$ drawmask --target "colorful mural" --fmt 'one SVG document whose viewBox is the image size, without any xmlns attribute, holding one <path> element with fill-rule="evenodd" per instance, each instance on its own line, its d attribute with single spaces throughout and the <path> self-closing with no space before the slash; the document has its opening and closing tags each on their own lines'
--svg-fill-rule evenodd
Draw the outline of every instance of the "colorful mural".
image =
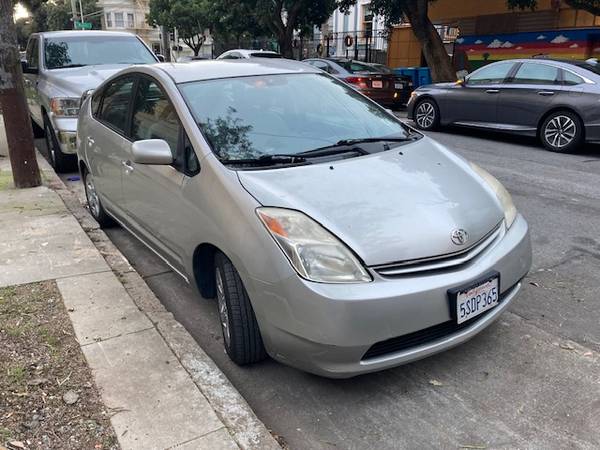
<svg viewBox="0 0 600 450">
<path fill-rule="evenodd" d="M 536 32 L 527 32 L 507 34 L 462 36 L 456 40 L 454 54 L 464 61 L 465 69 L 470 71 L 490 62 L 515 58 L 527 58 L 537 55 L 543 55 L 555 58 L 568 59 L 586 59 L 592 57 L 600 57 L 600 28 L 588 28 L 584 29 L 573 29 Z"/>
</svg>

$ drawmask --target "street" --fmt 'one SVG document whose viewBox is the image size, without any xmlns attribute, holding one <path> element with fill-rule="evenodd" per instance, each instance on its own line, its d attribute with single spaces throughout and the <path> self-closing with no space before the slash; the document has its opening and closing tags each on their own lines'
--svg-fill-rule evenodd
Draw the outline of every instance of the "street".
<svg viewBox="0 0 600 450">
<path fill-rule="evenodd" d="M 427 359 L 386 371 L 347 380 L 330 380 L 310 375 L 269 360 L 249 367 L 237 367 L 224 353 L 216 303 L 204 299 L 124 229 L 114 228 L 105 231 L 176 319 L 189 331 L 250 404 L 258 417 L 293 449 L 498 448 L 592 449 L 600 447 L 600 328 L 598 312 L 600 261 L 600 147 L 588 145 L 584 154 L 565 155 L 548 152 L 530 139 L 462 130 L 445 130 L 428 135 L 492 173 L 506 186 L 531 228 L 534 261 L 520 296 L 500 320 L 465 345 Z M 61 176 L 72 190 L 83 196 L 80 181 L 67 181 L 76 173 Z"/>
</svg>

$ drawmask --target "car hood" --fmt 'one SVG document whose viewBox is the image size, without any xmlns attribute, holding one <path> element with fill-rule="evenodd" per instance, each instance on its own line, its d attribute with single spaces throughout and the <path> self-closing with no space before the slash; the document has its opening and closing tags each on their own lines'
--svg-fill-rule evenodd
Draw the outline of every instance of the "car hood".
<svg viewBox="0 0 600 450">
<path fill-rule="evenodd" d="M 123 69 L 130 66 L 129 64 L 112 64 L 108 65 L 96 65 L 74 68 L 70 68 L 49 70 L 46 77 L 48 82 L 54 85 L 66 93 L 75 97 L 79 97 L 86 91 L 90 89 L 94 89 L 108 78 Z"/>
<path fill-rule="evenodd" d="M 433 141 L 425 137 L 416 142 L 376 154 L 328 163 L 278 169 L 254 171 L 237 171 L 243 187 L 263 205 L 300 210 L 321 224 L 344 242 L 369 266 L 437 256 L 455 252 L 468 247 L 484 237 L 504 219 L 503 210 L 494 193 L 470 167 L 467 162 Z M 469 240 L 461 247 L 451 241 L 452 232 L 460 227 L 468 232 Z"/>
</svg>

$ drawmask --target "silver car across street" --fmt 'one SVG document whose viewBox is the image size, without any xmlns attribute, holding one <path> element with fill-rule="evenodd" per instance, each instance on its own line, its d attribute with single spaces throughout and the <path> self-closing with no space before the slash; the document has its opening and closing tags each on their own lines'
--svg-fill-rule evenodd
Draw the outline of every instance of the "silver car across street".
<svg viewBox="0 0 600 450">
<path fill-rule="evenodd" d="M 78 156 L 90 210 L 102 227 L 116 221 L 147 245 L 206 298 L 216 298 L 227 354 L 238 364 L 254 363 L 269 355 L 280 362 L 326 377 L 343 378 L 393 367 L 454 347 L 485 329 L 505 311 L 517 295 L 531 264 L 531 249 L 527 222 L 517 211 L 508 192 L 492 175 L 408 126 L 351 87 L 316 68 L 288 59 L 200 61 L 194 64 L 163 64 L 129 67 L 106 81 L 82 104 L 78 126 Z"/>
</svg>

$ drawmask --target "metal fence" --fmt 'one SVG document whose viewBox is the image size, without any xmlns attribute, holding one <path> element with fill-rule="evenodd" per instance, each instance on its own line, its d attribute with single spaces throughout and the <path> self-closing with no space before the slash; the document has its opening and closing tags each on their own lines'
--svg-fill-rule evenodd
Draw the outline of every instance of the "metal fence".
<svg viewBox="0 0 600 450">
<path fill-rule="evenodd" d="M 387 35 L 382 32 L 351 31 L 347 32 L 327 33 L 317 32 L 309 38 L 298 36 L 293 41 L 293 50 L 294 58 L 298 60 L 317 57 L 344 57 L 367 62 L 386 64 L 388 44 Z M 212 53 L 214 58 L 228 50 L 239 48 L 279 51 L 277 40 L 272 38 L 243 38 L 245 39 L 223 41 L 217 40 L 213 41 Z"/>
</svg>

